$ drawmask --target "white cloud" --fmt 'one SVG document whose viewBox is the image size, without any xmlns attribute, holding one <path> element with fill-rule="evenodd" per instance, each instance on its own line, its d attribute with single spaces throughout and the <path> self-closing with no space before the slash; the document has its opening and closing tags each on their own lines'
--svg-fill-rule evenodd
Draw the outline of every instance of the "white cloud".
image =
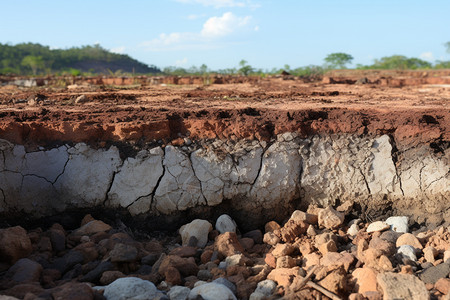
<svg viewBox="0 0 450 300">
<path fill-rule="evenodd" d="M 126 47 L 124 46 L 118 46 L 120 47 L 111 48 L 110 51 L 111 52 L 119 54 L 123 54 L 125 51 Z"/>
<path fill-rule="evenodd" d="M 250 16 L 242 17 L 238 17 L 230 12 L 226 12 L 220 17 L 211 17 L 204 23 L 203 28 L 201 32 L 202 36 L 211 38 L 223 36 L 233 33 L 236 29 L 241 28 L 248 24 L 251 17 Z"/>
<path fill-rule="evenodd" d="M 434 57 L 432 52 L 425 52 L 421 54 L 420 55 L 419 57 L 424 60 L 430 61 L 434 61 Z"/>
<path fill-rule="evenodd" d="M 255 26 L 254 29 L 254 31 L 259 31 L 259 26 Z"/>
<path fill-rule="evenodd" d="M 205 6 L 211 6 L 215 8 L 234 7 L 249 7 L 253 9 L 258 7 L 261 5 L 253 3 L 253 1 L 247 0 L 243 0 L 239 1 L 235 0 L 175 0 L 180 3 L 191 4 L 199 4 Z"/>
<path fill-rule="evenodd" d="M 188 62 L 188 60 L 185 56 L 185 58 L 178 60 L 175 62 L 175 66 L 180 67 L 185 66 Z"/>
<path fill-rule="evenodd" d="M 161 33 L 158 37 L 148 41 L 143 42 L 140 46 L 146 48 L 151 51 L 185 50 L 202 49 L 200 50 L 213 49 L 220 47 L 219 43 L 220 39 L 226 36 L 230 36 L 237 32 L 245 29 L 250 30 L 249 26 L 248 26 L 252 16 L 239 17 L 230 12 L 226 12 L 221 16 L 210 17 L 203 25 L 201 32 L 185 32 Z"/>
<path fill-rule="evenodd" d="M 195 20 L 200 18 L 205 17 L 205 14 L 198 15 L 196 14 L 190 14 L 192 15 L 188 15 L 187 18 L 189 20 Z"/>
</svg>

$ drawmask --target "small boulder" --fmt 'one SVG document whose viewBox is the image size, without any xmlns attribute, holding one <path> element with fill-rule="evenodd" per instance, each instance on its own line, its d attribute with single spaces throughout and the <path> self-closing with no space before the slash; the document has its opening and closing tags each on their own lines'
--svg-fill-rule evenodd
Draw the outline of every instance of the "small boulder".
<svg viewBox="0 0 450 300">
<path fill-rule="evenodd" d="M 208 241 L 208 234 L 212 229 L 212 224 L 205 220 L 196 219 L 191 222 L 182 226 L 179 231 L 180 235 L 181 235 L 182 241 L 183 246 L 196 246 L 201 248 L 205 247 Z M 189 242 L 193 236 L 195 238 L 197 239 L 196 245 L 189 245 Z"/>
<path fill-rule="evenodd" d="M 224 257 L 230 256 L 236 254 L 242 253 L 245 251 L 244 250 L 237 237 L 236 233 L 230 232 L 226 232 L 226 233 L 219 235 L 216 239 L 214 244 L 214 248 L 218 253 Z"/>
<path fill-rule="evenodd" d="M 329 229 L 333 229 L 338 227 L 343 223 L 345 218 L 345 214 L 337 211 L 330 206 L 328 206 L 328 207 L 319 211 L 318 218 L 318 223 L 319 227 L 324 227 Z"/>
<path fill-rule="evenodd" d="M 212 282 L 210 283 L 206 283 L 198 286 L 191 290 L 189 294 L 188 299 L 198 299 L 198 296 L 201 296 L 201 299 L 208 300 L 237 300 L 236 296 L 233 293 L 229 288 L 222 284 Z"/>
<path fill-rule="evenodd" d="M 19 226 L 0 229 L 0 261 L 11 265 L 20 259 L 26 257 L 31 254 L 32 250 L 32 245 L 30 240 L 25 229 Z"/>
<path fill-rule="evenodd" d="M 43 267 L 38 263 L 34 261 L 27 258 L 22 258 L 17 261 L 8 271 L 6 276 L 11 278 L 13 281 L 22 283 L 29 282 L 39 282 L 40 277 L 43 270 Z"/>
<path fill-rule="evenodd" d="M 318 220 L 318 216 L 313 214 L 307 213 L 299 210 L 295 210 L 292 214 L 289 220 L 290 221 L 300 222 L 301 221 L 305 222 L 309 224 L 317 224 Z"/>
<path fill-rule="evenodd" d="M 386 230 L 390 228 L 390 225 L 382 221 L 376 221 L 369 224 L 369 225 L 366 230 L 366 232 L 370 233 L 374 232 L 378 232 Z"/>
<path fill-rule="evenodd" d="M 395 217 L 390 217 L 384 222 L 389 225 L 390 225 L 391 230 L 401 233 L 406 233 L 409 231 L 408 222 L 408 217 L 406 216 L 393 216 Z"/>
<path fill-rule="evenodd" d="M 186 300 L 188 297 L 191 290 L 187 287 L 181 286 L 173 286 L 169 291 L 167 294 L 170 300 Z"/>
<path fill-rule="evenodd" d="M 383 292 L 383 299 L 389 300 L 398 299 L 412 300 L 417 299 L 430 299 L 430 296 L 426 288 L 424 283 L 420 280 L 416 276 L 408 274 L 398 274 L 390 272 L 383 273 L 379 273 L 377 276 L 377 282 L 379 285 Z"/>
<path fill-rule="evenodd" d="M 83 236 L 84 235 L 92 235 L 100 232 L 104 232 L 109 231 L 112 227 L 102 221 L 98 220 L 94 220 L 87 223 L 76 230 L 72 233 L 75 235 Z"/>
<path fill-rule="evenodd" d="M 152 299 L 156 297 L 157 291 L 156 286 L 152 282 L 135 277 L 127 277 L 125 278 L 119 278 L 104 288 L 104 296 L 108 299 L 121 300 L 136 299 L 134 300 L 143 299 Z"/>
<path fill-rule="evenodd" d="M 431 283 L 435 284 L 440 278 L 444 278 L 448 276 L 450 273 L 450 264 L 446 263 L 443 263 L 436 266 L 430 267 L 424 270 L 419 276 L 420 279 L 425 283 Z"/>
<path fill-rule="evenodd" d="M 352 273 L 352 280 L 354 283 L 354 291 L 358 293 L 363 294 L 368 291 L 377 291 L 377 272 L 371 268 L 363 267 L 365 268 L 359 268 L 355 269 Z"/>
<path fill-rule="evenodd" d="M 132 262 L 136 260 L 138 252 L 135 246 L 119 243 L 115 245 L 113 249 L 110 253 L 111 258 L 111 262 Z"/>
<path fill-rule="evenodd" d="M 419 249 L 423 249 L 423 247 L 419 240 L 412 234 L 410 233 L 405 233 L 398 237 L 398 238 L 396 242 L 396 247 L 399 247 L 403 245 L 409 245 L 415 248 Z"/>
<path fill-rule="evenodd" d="M 236 228 L 237 228 L 235 221 L 228 215 L 226 214 L 222 214 L 217 220 L 215 226 L 216 230 L 219 231 L 220 234 L 222 234 L 226 232 L 236 232 Z"/>
<path fill-rule="evenodd" d="M 403 245 L 398 248 L 397 253 L 411 260 L 412 261 L 417 261 L 416 250 L 415 248 L 409 245 Z"/>
<path fill-rule="evenodd" d="M 445 295 L 448 295 L 450 292 L 450 279 L 448 278 L 440 278 L 435 284 L 435 288 L 440 292 Z"/>
</svg>

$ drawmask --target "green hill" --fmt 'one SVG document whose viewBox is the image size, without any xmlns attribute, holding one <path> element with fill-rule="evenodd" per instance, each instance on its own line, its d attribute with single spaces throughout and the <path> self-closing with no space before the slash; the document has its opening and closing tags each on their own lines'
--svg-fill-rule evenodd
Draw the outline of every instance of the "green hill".
<svg viewBox="0 0 450 300">
<path fill-rule="evenodd" d="M 0 74 L 34 75 L 41 74 L 56 74 L 66 73 L 74 75 L 78 75 L 82 73 L 100 74 L 125 73 L 135 73 L 139 74 L 158 73 L 162 72 L 155 66 L 151 65 L 149 66 L 132 58 L 128 55 L 112 53 L 98 45 L 90 46 L 75 47 L 67 49 L 51 49 L 47 46 L 31 43 L 25 43 L 14 45 L 0 44 Z"/>
</svg>

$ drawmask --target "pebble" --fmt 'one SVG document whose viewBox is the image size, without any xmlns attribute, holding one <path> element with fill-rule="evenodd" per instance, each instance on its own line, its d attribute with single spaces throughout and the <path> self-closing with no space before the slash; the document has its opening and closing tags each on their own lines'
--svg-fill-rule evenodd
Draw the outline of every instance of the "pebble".
<svg viewBox="0 0 450 300">
<path fill-rule="evenodd" d="M 186 300 L 188 297 L 191 290 L 187 287 L 181 286 L 173 286 L 169 291 L 167 294 L 170 300 Z"/>
<path fill-rule="evenodd" d="M 396 247 L 399 247 L 403 245 L 409 245 L 414 247 L 415 248 L 419 249 L 423 249 L 423 247 L 419 240 L 412 234 L 410 233 L 403 233 L 396 241 Z"/>
<path fill-rule="evenodd" d="M 417 278 L 416 276 L 408 274 L 397 274 L 389 272 L 384 273 L 377 274 L 377 281 L 379 285 L 383 292 L 383 299 L 430 299 L 429 295 L 424 283 Z"/>
<path fill-rule="evenodd" d="M 393 231 L 402 233 L 406 233 L 409 231 L 408 222 L 409 221 L 407 216 L 392 216 L 394 217 L 389 217 L 385 222 L 390 225 L 390 229 Z"/>
<path fill-rule="evenodd" d="M 229 288 L 222 284 L 212 282 L 210 283 L 205 283 L 197 286 L 190 291 L 188 298 L 193 300 L 200 296 L 205 300 L 237 300 L 236 296 L 233 293 Z"/>
<path fill-rule="evenodd" d="M 104 288 L 104 296 L 108 299 L 118 300 L 135 299 L 153 299 L 156 295 L 157 290 L 155 285 L 152 282 L 135 277 L 129 277 L 125 278 L 119 278 Z"/>
<path fill-rule="evenodd" d="M 330 206 L 328 206 L 328 207 L 319 211 L 318 216 L 318 223 L 319 227 L 324 227 L 329 229 L 333 229 L 338 227 L 339 226 L 343 223 L 345 218 L 345 214 L 337 211 Z"/>
<path fill-rule="evenodd" d="M 378 232 L 386 230 L 390 228 L 390 225 L 382 221 L 377 221 L 370 224 L 369 225 L 366 230 L 366 232 L 370 233 L 374 232 Z"/>
<path fill-rule="evenodd" d="M 347 234 L 351 236 L 356 236 L 359 230 L 359 226 L 356 224 L 352 224 L 347 231 Z"/>
</svg>

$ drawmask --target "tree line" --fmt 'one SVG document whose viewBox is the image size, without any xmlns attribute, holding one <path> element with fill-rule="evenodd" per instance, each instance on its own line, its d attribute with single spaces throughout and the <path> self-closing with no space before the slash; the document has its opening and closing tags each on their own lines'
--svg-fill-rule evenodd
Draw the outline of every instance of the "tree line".
<svg viewBox="0 0 450 300">
<path fill-rule="evenodd" d="M 241 60 L 237 67 L 215 70 L 209 69 L 207 65 L 203 63 L 200 67 L 194 66 L 187 68 L 169 66 L 165 67 L 162 71 L 153 65 L 149 66 L 123 54 L 112 53 L 98 45 L 77 47 L 66 49 L 51 49 L 47 46 L 43 46 L 39 44 L 27 43 L 18 44 L 14 46 L 0 43 L 0 74 L 36 75 L 41 74 L 55 74 L 86 75 L 105 74 L 116 75 L 149 74 L 179 75 L 180 76 L 217 74 L 232 75 L 254 75 L 263 76 L 277 74 L 284 72 L 295 76 L 312 78 L 320 76 L 328 70 L 339 69 L 345 69 L 354 59 L 352 55 L 340 52 L 332 53 L 326 56 L 322 65 L 311 65 L 295 68 L 285 65 L 281 68 L 263 69 L 254 68 L 245 60 Z M 405 70 L 450 68 L 450 61 L 437 61 L 433 63 L 417 58 L 400 55 L 393 55 L 377 59 L 370 65 L 357 64 L 355 69 L 392 69 Z M 450 54 L 450 41 L 444 44 Z"/>
<path fill-rule="evenodd" d="M 160 70 L 154 66 L 149 66 L 130 57 L 128 55 L 113 53 L 103 48 L 98 44 L 79 47 L 74 47 L 67 49 L 50 49 L 50 47 L 34 43 L 23 43 L 15 45 L 3 44 L 0 43 L 0 74 L 32 75 L 55 74 L 60 74 L 81 75 L 83 72 L 85 75 L 101 73 L 122 73 L 120 72 L 145 74 L 152 73 L 160 73 Z"/>
</svg>

